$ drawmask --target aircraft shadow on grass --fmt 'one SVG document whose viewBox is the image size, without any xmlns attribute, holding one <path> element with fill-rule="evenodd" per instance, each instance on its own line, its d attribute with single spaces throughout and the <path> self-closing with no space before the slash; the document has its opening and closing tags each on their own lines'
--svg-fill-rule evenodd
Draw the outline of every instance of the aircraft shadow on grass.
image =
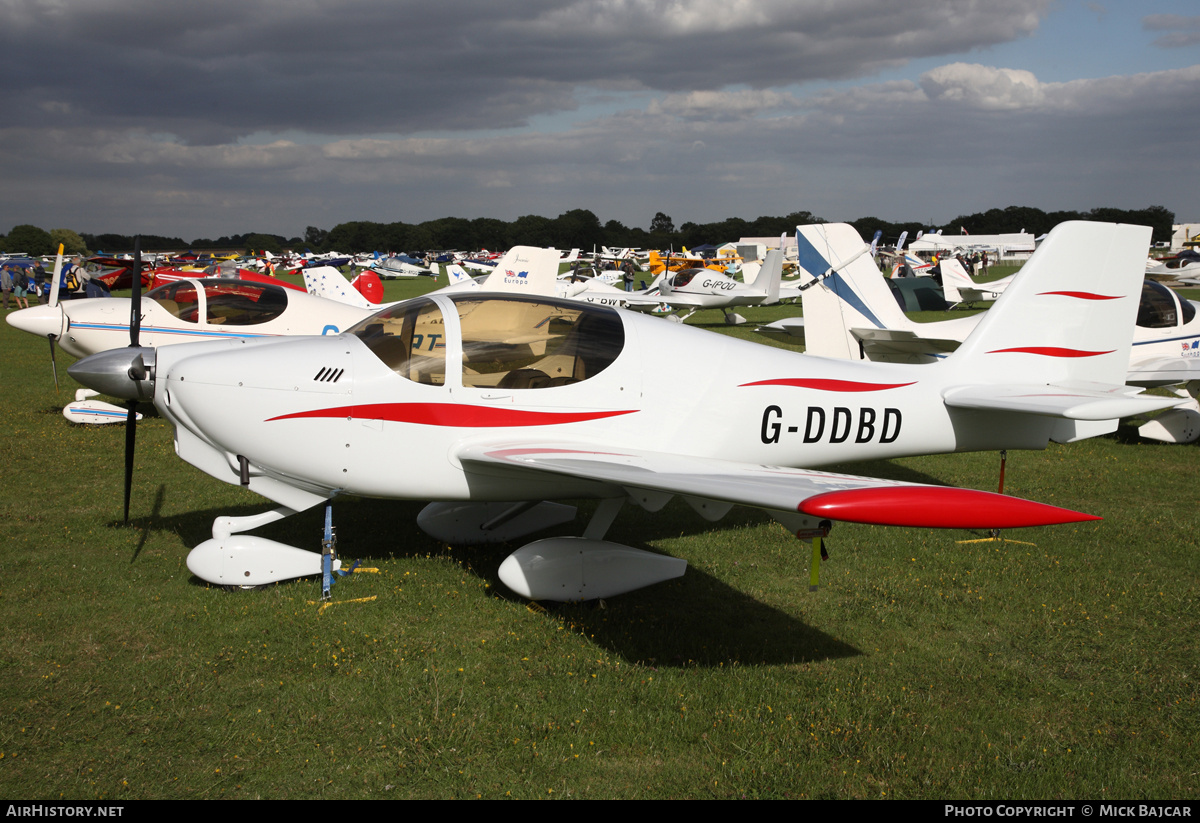
<svg viewBox="0 0 1200 823">
<path fill-rule="evenodd" d="M 862 651 L 784 611 L 767 604 L 693 565 L 681 579 L 615 597 L 604 604 L 547 604 L 546 612 L 589 640 L 630 662 L 666 667 L 779 664 L 828 660 L 860 655 Z M 500 583 L 496 571 L 510 548 L 503 545 L 450 547 L 422 533 L 413 522 L 424 503 L 347 498 L 334 505 L 334 519 L 343 562 L 429 557 L 449 560 L 489 583 L 492 596 L 512 602 L 526 602 Z M 741 529 L 771 523 L 766 514 L 752 509 L 737 509 L 718 524 L 700 522 L 687 506 L 677 502 L 655 516 L 630 508 L 613 528 L 613 533 L 630 544 L 650 549 L 647 542 L 729 529 Z M 135 562 L 151 530 L 176 533 L 188 549 L 210 537 L 212 520 L 218 513 L 238 515 L 255 512 L 255 506 L 193 511 L 163 519 L 164 488 L 160 485 L 151 515 L 131 518 L 130 526 L 144 533 L 130 562 Z M 323 527 L 323 510 L 319 507 L 257 530 L 263 537 L 318 548 Z M 807 589 L 808 545 L 795 541 L 795 556 L 786 573 L 795 580 L 797 600 L 811 596 Z M 277 584 L 316 587 L 314 577 Z M 737 562 L 747 564 L 775 562 L 749 554 Z M 592 504 L 583 500 L 578 521 L 585 522 Z M 115 518 L 108 526 L 118 528 L 123 523 Z"/>
</svg>

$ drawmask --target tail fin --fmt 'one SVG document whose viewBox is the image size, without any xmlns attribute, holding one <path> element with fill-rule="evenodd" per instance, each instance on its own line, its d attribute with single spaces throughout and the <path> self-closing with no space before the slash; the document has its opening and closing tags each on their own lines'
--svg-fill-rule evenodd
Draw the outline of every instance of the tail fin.
<svg viewBox="0 0 1200 823">
<path fill-rule="evenodd" d="M 447 276 L 448 284 L 452 285 L 458 283 L 473 279 L 459 264 L 447 264 L 445 268 Z"/>
<path fill-rule="evenodd" d="M 366 270 L 357 275 L 351 282 L 351 286 L 361 294 L 372 305 L 377 306 L 381 303 L 384 290 L 382 282 L 378 274 L 372 270 Z"/>
<path fill-rule="evenodd" d="M 910 330 L 914 324 L 904 315 L 868 252 L 868 248 L 851 225 L 843 223 L 806 225 L 797 227 L 798 262 L 802 270 L 819 283 L 805 287 L 801 294 L 805 323 L 806 351 L 814 355 L 858 360 L 862 358 L 858 340 L 850 331 L 855 328 Z"/>
<path fill-rule="evenodd" d="M 538 295 L 555 295 L 556 285 L 559 264 L 558 250 L 525 246 L 514 246 L 504 256 L 482 284 L 483 290 L 498 291 L 510 291 Z"/>
<path fill-rule="evenodd" d="M 1144 265 L 1152 229 L 1135 225 L 1071 221 L 1056 226 L 948 363 L 967 373 L 983 374 L 995 383 L 1077 385 L 1088 382 L 1123 387 L 1126 377 L 1134 327 L 1142 286 Z"/>
<path fill-rule="evenodd" d="M 976 285 L 959 262 L 954 257 L 946 257 L 940 261 L 939 265 L 941 273 L 943 294 L 945 299 L 952 307 L 964 302 L 965 296 L 959 292 L 959 288 L 975 289 Z"/>
<path fill-rule="evenodd" d="M 779 249 L 772 249 L 767 254 L 755 283 L 756 288 L 762 288 L 768 296 L 762 305 L 769 305 L 778 303 L 782 276 L 783 262 L 783 252 Z"/>
<path fill-rule="evenodd" d="M 741 268 L 743 283 L 748 286 L 753 286 L 757 279 L 762 267 L 762 263 L 758 261 L 743 261 Z"/>
<path fill-rule="evenodd" d="M 368 301 L 364 295 L 352 287 L 345 277 L 338 269 L 327 266 L 317 266 L 304 269 L 303 276 L 306 289 L 309 294 L 359 308 L 378 308 Z"/>
</svg>

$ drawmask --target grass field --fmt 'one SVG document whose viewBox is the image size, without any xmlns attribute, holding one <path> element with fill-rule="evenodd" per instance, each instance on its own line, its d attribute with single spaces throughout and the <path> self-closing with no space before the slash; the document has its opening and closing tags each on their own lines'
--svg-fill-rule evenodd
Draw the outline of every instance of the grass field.
<svg viewBox="0 0 1200 823">
<path fill-rule="evenodd" d="M 239 488 L 212 480 L 173 456 L 171 429 L 153 416 L 140 425 L 131 528 L 120 524 L 123 431 L 71 426 L 58 413 L 76 386 L 52 387 L 46 344 L 1 324 L 4 423 L 0 672 L 0 795 L 12 798 L 633 798 L 1194 798 L 1200 793 L 1198 629 L 1198 447 L 1140 443 L 1129 426 L 1113 436 L 1009 456 L 1006 492 L 1103 515 L 1103 522 L 1006 533 L 1014 542 L 959 544 L 972 533 L 840 525 L 834 528 L 820 592 L 808 592 L 808 551 L 760 512 L 740 508 L 713 525 L 674 503 L 657 516 L 626 508 L 608 537 L 688 559 L 685 577 L 596 605 L 539 608 L 507 593 L 494 576 L 506 549 L 452 550 L 425 537 L 412 522 L 421 503 L 339 499 L 334 508 L 342 554 L 380 569 L 338 582 L 333 606 L 318 614 L 319 584 L 309 579 L 245 593 L 211 588 L 189 577 L 184 558 L 220 514 L 253 514 L 269 504 Z M 930 457 L 851 467 L 853 471 L 995 489 L 997 454 Z M 316 549 L 322 514 L 314 509 L 256 533 Z M 744 311 L 756 321 L 799 313 L 786 307 Z M 388 284 L 389 298 L 429 287 L 424 282 Z M 723 330 L 718 311 L 688 321 Z"/>
</svg>

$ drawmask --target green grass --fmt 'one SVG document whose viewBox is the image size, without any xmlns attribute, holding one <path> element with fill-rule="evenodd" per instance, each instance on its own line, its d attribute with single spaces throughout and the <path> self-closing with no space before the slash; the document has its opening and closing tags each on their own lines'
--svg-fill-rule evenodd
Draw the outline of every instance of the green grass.
<svg viewBox="0 0 1200 823">
<path fill-rule="evenodd" d="M 0 792 L 9 797 L 70 798 L 646 797 L 1192 798 L 1198 794 L 1198 677 L 1197 447 L 1138 443 L 1134 432 L 1009 456 L 1006 492 L 1104 515 L 1104 522 L 1007 533 L 1017 542 L 958 544 L 971 533 L 838 525 L 831 536 L 820 592 L 808 592 L 808 549 L 756 510 L 740 509 L 711 525 L 677 502 L 656 516 L 626 508 L 609 538 L 689 559 L 684 578 L 593 605 L 537 608 L 505 592 L 494 576 L 506 549 L 449 549 L 424 536 L 412 523 L 420 504 L 350 499 L 334 505 L 342 554 L 380 568 L 337 583 L 334 606 L 318 613 L 319 585 L 310 579 L 243 593 L 211 588 L 191 578 L 183 560 L 219 514 L 250 514 L 269 505 L 236 487 L 216 482 L 173 457 L 169 426 L 152 416 L 140 426 L 131 528 L 120 525 L 122 430 L 71 426 L 57 412 L 75 390 L 69 378 L 55 395 L 43 343 L 2 324 L 4 386 L 1 615 Z M 999 467 L 995 453 L 927 457 L 849 469 L 993 489 Z M 312 510 L 259 531 L 277 540 L 317 547 L 322 513 Z M 431 283 L 388 283 L 389 296 L 415 293 Z M 688 321 L 724 327 L 715 311 Z M 795 308 L 746 310 L 786 317 Z"/>
</svg>

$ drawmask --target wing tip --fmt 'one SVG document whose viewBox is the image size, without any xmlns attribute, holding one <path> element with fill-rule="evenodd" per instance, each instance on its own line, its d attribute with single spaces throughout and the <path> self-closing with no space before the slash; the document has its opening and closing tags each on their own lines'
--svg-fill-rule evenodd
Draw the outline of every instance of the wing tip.
<svg viewBox="0 0 1200 823">
<path fill-rule="evenodd" d="M 1000 494 L 961 488 L 912 485 L 826 492 L 806 499 L 799 504 L 798 511 L 811 516 L 866 524 L 930 528 L 977 529 L 1013 528 L 1054 525 L 1102 520 L 1099 516 Z"/>
</svg>

